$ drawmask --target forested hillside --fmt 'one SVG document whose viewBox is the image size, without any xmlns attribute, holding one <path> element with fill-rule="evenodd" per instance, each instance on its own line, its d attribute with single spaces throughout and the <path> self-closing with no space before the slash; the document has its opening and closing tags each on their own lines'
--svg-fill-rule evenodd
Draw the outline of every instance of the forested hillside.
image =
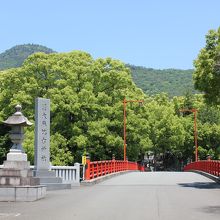
<svg viewBox="0 0 220 220">
<path fill-rule="evenodd" d="M 163 92 L 167 93 L 170 97 L 184 95 L 188 92 L 196 93 L 193 87 L 192 76 L 193 70 L 189 70 L 167 69 L 161 70 L 130 65 L 126 65 L 131 69 L 132 77 L 136 85 L 143 90 L 146 94 L 153 95 Z M 4 53 L 0 54 L 0 70 L 6 69 L 14 67 L 20 67 L 25 59 L 30 55 L 36 52 L 43 52 L 47 54 L 55 52 L 53 50 L 48 48 L 44 46 L 33 44 L 26 44 L 22 45 L 18 45 L 10 49 L 5 51 Z"/>
<path fill-rule="evenodd" d="M 138 87 L 139 87 L 146 93 L 150 95 L 154 95 L 163 92 L 167 93 L 170 97 L 176 96 L 180 96 L 186 94 L 186 92 L 188 92 L 197 93 L 194 89 L 192 78 L 193 70 L 189 70 L 169 69 L 164 69 L 164 70 L 148 68 L 131 65 L 128 65 L 132 72 L 132 76 L 134 81 Z"/>
<path fill-rule="evenodd" d="M 20 67 L 25 59 L 30 55 L 36 52 L 43 52 L 47 54 L 56 52 L 44 46 L 33 44 L 24 44 L 22 45 L 18 45 L 11 48 L 0 54 L 0 70 L 16 67 Z"/>
</svg>

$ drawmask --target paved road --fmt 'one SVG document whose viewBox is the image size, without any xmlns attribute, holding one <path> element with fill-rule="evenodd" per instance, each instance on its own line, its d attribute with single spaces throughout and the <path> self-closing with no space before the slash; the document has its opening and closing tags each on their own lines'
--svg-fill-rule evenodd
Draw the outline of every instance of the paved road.
<svg viewBox="0 0 220 220">
<path fill-rule="evenodd" d="M 70 190 L 66 190 L 49 192 L 46 198 L 36 202 L 28 202 L 12 203 L 0 202 L 0 219 L 13 220 L 105 220 L 189 220 L 220 220 L 220 186 L 208 179 L 198 174 L 192 173 L 166 172 L 153 172 L 151 173 L 130 173 L 112 178 L 94 186 L 74 188 Z"/>
</svg>

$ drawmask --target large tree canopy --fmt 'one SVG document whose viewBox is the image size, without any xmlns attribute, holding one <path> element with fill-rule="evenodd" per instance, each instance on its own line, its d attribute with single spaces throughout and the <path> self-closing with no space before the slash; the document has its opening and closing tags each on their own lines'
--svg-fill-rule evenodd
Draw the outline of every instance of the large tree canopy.
<svg viewBox="0 0 220 220">
<path fill-rule="evenodd" d="M 217 31 L 214 30 L 210 30 L 208 34 L 206 36 L 206 45 L 200 52 L 197 59 L 194 62 L 195 69 L 194 76 L 195 88 L 205 93 L 205 97 L 207 102 L 216 104 L 220 104 L 220 27 Z"/>
<path fill-rule="evenodd" d="M 38 53 L 31 56 L 25 61 L 22 67 L 5 71 L 0 74 L 0 103 L 1 107 L 0 114 L 0 120 L 7 118 L 14 110 L 15 103 L 22 103 L 24 114 L 34 121 L 34 99 L 37 97 L 51 98 L 51 138 L 52 162 L 58 164 L 67 164 L 72 162 L 74 156 L 78 162 L 84 150 L 90 151 L 93 159 L 110 159 L 113 153 L 119 158 L 122 158 L 123 135 L 123 108 L 122 101 L 125 96 L 132 99 L 136 98 L 143 99 L 144 95 L 142 91 L 136 87 L 131 78 L 129 69 L 121 62 L 110 58 L 93 60 L 91 56 L 87 53 L 76 51 L 63 54 L 50 54 Z M 27 138 L 24 145 L 33 161 L 33 128 L 27 131 Z M 132 112 L 135 111 L 134 118 L 139 118 L 138 113 L 133 106 Z M 141 143 L 137 143 L 137 149 L 143 147 Z M 132 129 L 138 130 L 137 126 Z"/>
</svg>

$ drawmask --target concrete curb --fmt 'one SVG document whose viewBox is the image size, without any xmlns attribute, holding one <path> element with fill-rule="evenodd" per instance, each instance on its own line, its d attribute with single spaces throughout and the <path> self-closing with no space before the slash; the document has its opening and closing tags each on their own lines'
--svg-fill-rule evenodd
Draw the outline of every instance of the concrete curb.
<svg viewBox="0 0 220 220">
<path fill-rule="evenodd" d="M 113 177 L 121 175 L 132 172 L 140 172 L 138 171 L 123 171 L 115 173 L 114 173 L 103 176 L 90 180 L 85 180 L 80 183 L 81 186 L 91 186 L 97 184 Z"/>
<path fill-rule="evenodd" d="M 186 172 L 194 172 L 202 175 L 214 181 L 215 181 L 215 182 L 220 184 L 220 177 L 215 176 L 211 174 L 201 171 L 197 170 L 190 170 Z"/>
</svg>

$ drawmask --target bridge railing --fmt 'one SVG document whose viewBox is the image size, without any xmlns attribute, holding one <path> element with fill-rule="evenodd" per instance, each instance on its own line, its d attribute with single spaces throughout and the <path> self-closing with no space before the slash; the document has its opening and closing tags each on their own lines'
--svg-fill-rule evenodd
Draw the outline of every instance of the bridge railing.
<svg viewBox="0 0 220 220">
<path fill-rule="evenodd" d="M 80 184 L 80 165 L 79 163 L 75 163 L 74 166 L 55 166 L 51 165 L 50 168 L 50 170 L 55 172 L 56 177 L 58 177 L 62 178 L 62 182 L 65 183 L 69 183 L 76 186 Z M 33 171 L 34 167 L 34 166 L 30 166 L 30 167 Z"/>
<path fill-rule="evenodd" d="M 74 166 L 51 166 L 51 170 L 55 172 L 56 176 L 62 178 L 64 184 L 65 183 L 69 183 L 76 186 L 80 184 L 80 165 L 79 163 L 75 163 Z"/>
<path fill-rule="evenodd" d="M 193 162 L 189 164 L 184 167 L 184 171 L 197 170 L 201 171 L 206 172 L 215 176 L 219 177 L 220 175 L 220 161 L 218 160 L 203 160 L 205 161 L 201 161 Z"/>
<path fill-rule="evenodd" d="M 104 176 L 108 174 L 119 172 L 121 171 L 134 170 L 144 171 L 144 167 L 140 165 L 136 162 L 125 161 L 115 160 L 99 161 L 95 161 L 91 162 L 90 159 L 87 158 L 86 163 L 86 169 L 85 176 L 85 180 L 90 180 L 99 177 Z"/>
</svg>

